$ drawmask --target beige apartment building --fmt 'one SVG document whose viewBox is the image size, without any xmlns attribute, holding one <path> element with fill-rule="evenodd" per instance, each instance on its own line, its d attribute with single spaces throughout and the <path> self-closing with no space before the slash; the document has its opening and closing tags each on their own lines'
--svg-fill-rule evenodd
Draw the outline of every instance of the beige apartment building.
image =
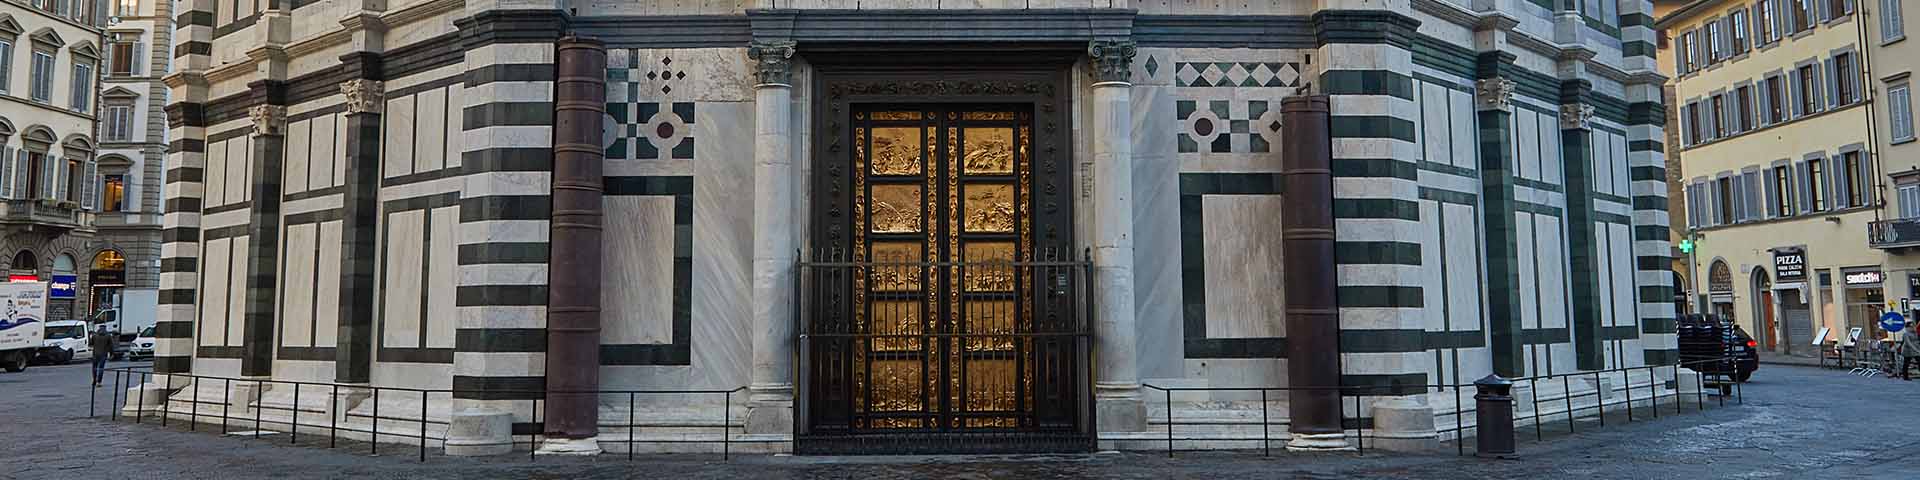
<svg viewBox="0 0 1920 480">
<path fill-rule="evenodd" d="M 1877 179 L 1891 186 L 1892 198 L 1884 202 L 1879 219 L 1872 223 L 1869 232 L 1870 246 L 1885 252 L 1887 299 L 1911 317 L 1913 299 L 1920 297 L 1920 249 L 1913 248 L 1920 245 L 1920 142 L 1916 142 L 1911 93 L 1915 54 L 1920 54 L 1920 42 L 1908 41 L 1903 12 L 1914 7 L 1911 0 L 1879 0 L 1866 12 L 1868 83 L 1875 93 L 1871 107 L 1874 112 L 1873 136 L 1886 176 Z"/>
<path fill-rule="evenodd" d="M 1868 226 L 1881 215 L 1880 173 L 1870 119 L 1861 27 L 1867 22 L 1857 0 L 1703 0 L 1680 6 L 1657 21 L 1669 40 L 1665 67 L 1674 69 L 1671 105 L 1677 121 L 1685 226 L 1697 245 L 1687 265 L 1691 308 L 1732 317 L 1767 350 L 1807 355 L 1823 326 L 1834 333 L 1829 340 L 1855 326 L 1869 333 L 1886 303 L 1889 278 L 1882 251 L 1867 246 Z"/>
</svg>

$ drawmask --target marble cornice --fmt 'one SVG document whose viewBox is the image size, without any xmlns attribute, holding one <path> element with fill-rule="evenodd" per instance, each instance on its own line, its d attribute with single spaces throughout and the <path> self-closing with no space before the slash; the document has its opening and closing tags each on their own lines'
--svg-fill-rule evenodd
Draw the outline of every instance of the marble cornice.
<svg viewBox="0 0 1920 480">
<path fill-rule="evenodd" d="M 1505 12 L 1474 12 L 1443 0 L 1411 0 L 1415 10 L 1456 25 L 1473 29 L 1497 28 L 1507 34 L 1509 45 L 1554 59 L 1571 59 L 1569 50 L 1592 50 L 1590 46 L 1575 44 L 1558 44 L 1517 29 L 1519 21 Z M 1631 74 L 1617 66 L 1598 61 L 1596 51 L 1580 58 L 1591 74 L 1623 83 L 1636 83 L 1636 74 Z"/>
<path fill-rule="evenodd" d="M 292 42 L 287 47 L 288 54 L 296 57 L 323 50 L 336 45 L 352 41 L 355 33 L 362 31 L 376 31 L 383 32 L 389 29 L 435 18 L 442 14 L 460 11 L 465 5 L 465 0 L 434 0 L 395 11 L 371 10 L 357 11 L 344 16 L 338 22 L 342 27 Z"/>
</svg>

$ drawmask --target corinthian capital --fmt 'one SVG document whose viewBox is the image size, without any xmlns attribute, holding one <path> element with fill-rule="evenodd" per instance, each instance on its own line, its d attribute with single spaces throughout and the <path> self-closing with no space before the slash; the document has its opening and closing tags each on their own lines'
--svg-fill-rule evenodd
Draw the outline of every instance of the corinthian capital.
<svg viewBox="0 0 1920 480">
<path fill-rule="evenodd" d="M 1562 130 L 1591 130 L 1591 120 L 1595 113 L 1593 105 L 1582 103 L 1571 103 L 1560 105 L 1560 126 Z"/>
<path fill-rule="evenodd" d="M 1475 84 L 1476 100 L 1476 111 L 1483 111 L 1494 110 L 1501 111 L 1511 111 L 1511 102 L 1516 83 L 1503 77 L 1493 77 L 1477 80 Z"/>
<path fill-rule="evenodd" d="M 287 106 L 262 104 L 253 106 L 249 110 L 249 117 L 252 121 L 254 135 L 279 135 L 283 133 L 286 120 Z"/>
<path fill-rule="evenodd" d="M 762 41 L 753 43 L 748 49 L 748 57 L 755 61 L 754 69 L 760 85 L 791 85 L 791 70 L 792 58 L 795 53 L 796 45 L 793 41 Z"/>
<path fill-rule="evenodd" d="M 1136 54 L 1136 44 L 1130 40 L 1096 40 L 1089 44 L 1088 53 L 1091 58 L 1092 73 L 1096 82 L 1125 82 L 1129 80 L 1131 63 Z"/>
<path fill-rule="evenodd" d="M 346 100 L 346 108 L 348 114 L 362 113 L 383 114 L 384 102 L 384 82 L 379 80 L 359 79 L 353 79 L 340 83 L 339 88 Z"/>
</svg>

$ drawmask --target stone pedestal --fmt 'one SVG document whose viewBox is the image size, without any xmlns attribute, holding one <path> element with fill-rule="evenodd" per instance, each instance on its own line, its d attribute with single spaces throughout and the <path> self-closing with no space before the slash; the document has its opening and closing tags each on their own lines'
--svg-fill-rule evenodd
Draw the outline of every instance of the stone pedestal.
<svg viewBox="0 0 1920 480">
<path fill-rule="evenodd" d="M 1144 402 L 1139 398 L 1110 397 L 1112 398 L 1097 398 L 1095 402 L 1097 422 L 1098 432 L 1134 432 L 1145 431 L 1147 427 L 1146 411 Z"/>
<path fill-rule="evenodd" d="M 1380 400 L 1372 406 L 1374 425 L 1369 446 L 1396 452 L 1424 452 L 1437 450 L 1439 445 L 1438 434 L 1434 424 L 1434 413 L 1433 408 L 1414 397 L 1393 397 Z"/>
<path fill-rule="evenodd" d="M 602 450 L 597 443 L 597 436 L 579 439 L 557 438 L 544 439 L 535 454 L 539 455 L 591 456 L 601 454 Z"/>
<path fill-rule="evenodd" d="M 1293 433 L 1286 446 L 1288 451 L 1338 451 L 1349 450 L 1353 448 L 1343 433 L 1308 434 L 1302 433 Z"/>
<path fill-rule="evenodd" d="M 342 387 L 334 391 L 329 392 L 330 399 L 324 410 L 330 419 L 337 421 L 347 421 L 346 413 L 356 408 L 371 396 L 371 390 L 359 388 Z"/>
<path fill-rule="evenodd" d="M 1512 386 L 1511 395 L 1513 399 L 1516 422 L 1531 418 L 1535 413 L 1537 389 L 1533 382 L 1515 382 Z"/>
<path fill-rule="evenodd" d="M 126 391 L 125 403 L 122 409 L 122 415 L 159 415 L 164 407 L 168 395 L 172 393 L 162 385 L 155 383 L 145 383 L 131 388 Z"/>
<path fill-rule="evenodd" d="M 758 403 L 749 407 L 744 426 L 747 432 L 755 434 L 773 434 L 792 433 L 794 428 L 793 406 L 790 401 L 783 403 L 775 401 L 767 401 Z"/>
<path fill-rule="evenodd" d="M 1606 376 L 1598 377 L 1586 377 L 1582 379 L 1589 387 L 1594 389 L 1598 392 L 1597 399 L 1602 403 L 1613 398 L 1614 394 L 1613 386 L 1615 383 L 1614 379 Z"/>
<path fill-rule="evenodd" d="M 454 413 L 450 419 L 448 433 L 444 445 L 445 454 L 451 456 L 484 456 L 505 454 L 512 451 L 512 413 L 481 409 L 473 409 Z"/>
<path fill-rule="evenodd" d="M 240 382 L 236 381 L 229 388 L 226 400 L 231 415 L 237 416 L 243 413 L 249 412 L 255 402 L 259 400 L 264 392 L 272 388 L 272 384 L 265 384 L 249 382 Z"/>
</svg>

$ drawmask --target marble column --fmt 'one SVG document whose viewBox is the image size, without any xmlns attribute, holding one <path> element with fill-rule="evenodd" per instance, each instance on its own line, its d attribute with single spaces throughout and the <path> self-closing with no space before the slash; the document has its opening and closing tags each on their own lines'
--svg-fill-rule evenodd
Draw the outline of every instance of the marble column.
<svg viewBox="0 0 1920 480">
<path fill-rule="evenodd" d="M 253 123 L 252 142 L 254 161 L 252 168 L 250 223 L 243 332 L 243 352 L 240 374 L 251 377 L 266 377 L 271 375 L 275 343 L 274 330 L 280 225 L 281 169 L 287 106 L 273 101 L 284 102 L 285 84 L 275 81 L 261 81 L 252 86 L 263 93 L 268 102 L 250 107 L 249 116 Z"/>
<path fill-rule="evenodd" d="M 794 377 L 793 279 L 797 245 L 794 228 L 797 222 L 790 213 L 796 200 L 792 179 L 794 172 L 791 131 L 792 101 L 791 68 L 796 45 L 791 42 L 757 42 L 748 49 L 749 57 L 755 61 L 756 87 L 752 288 L 752 362 L 749 389 L 749 407 L 746 428 L 749 433 L 789 433 L 793 431 Z"/>
<path fill-rule="evenodd" d="M 1092 121 L 1087 130 L 1093 139 L 1093 253 L 1095 292 L 1095 356 L 1098 361 L 1095 382 L 1096 411 L 1099 431 L 1144 431 L 1146 426 L 1136 355 L 1136 319 L 1134 305 L 1132 218 L 1132 137 L 1130 65 L 1137 50 L 1134 43 L 1127 40 L 1100 40 L 1089 45 L 1093 78 Z"/>
<path fill-rule="evenodd" d="M 338 87 L 345 98 L 346 138 L 343 201 L 342 253 L 335 373 L 335 382 L 364 384 L 369 382 L 374 333 L 373 322 L 376 281 L 374 260 L 378 258 L 377 232 L 379 212 L 379 181 L 384 85 L 382 81 L 362 78 L 343 82 Z M 357 397 L 345 404 L 358 404 Z"/>
</svg>

